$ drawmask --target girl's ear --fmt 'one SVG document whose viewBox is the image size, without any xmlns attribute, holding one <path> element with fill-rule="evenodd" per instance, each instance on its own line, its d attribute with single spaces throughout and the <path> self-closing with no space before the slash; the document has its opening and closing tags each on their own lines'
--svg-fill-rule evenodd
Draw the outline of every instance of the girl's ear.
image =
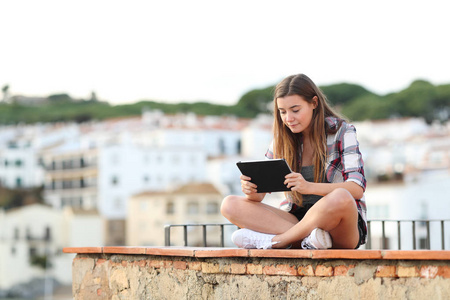
<svg viewBox="0 0 450 300">
<path fill-rule="evenodd" d="M 318 98 L 319 97 L 315 96 L 311 99 L 313 100 L 314 108 L 314 109 L 317 108 L 318 104 Z"/>
</svg>

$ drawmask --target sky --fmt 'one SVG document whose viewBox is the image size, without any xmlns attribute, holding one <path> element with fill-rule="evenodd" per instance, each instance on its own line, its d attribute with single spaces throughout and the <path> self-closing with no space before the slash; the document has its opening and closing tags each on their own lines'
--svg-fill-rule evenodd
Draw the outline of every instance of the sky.
<svg viewBox="0 0 450 300">
<path fill-rule="evenodd" d="M 204 101 L 228 105 L 235 104 L 243 94 L 253 89 L 276 84 L 290 74 L 304 73 L 320 86 L 345 82 L 359 84 L 380 95 L 401 90 L 417 79 L 424 79 L 436 84 L 450 84 L 450 31 L 449 5 L 447 0 L 409 1 L 398 0 L 356 1 L 341 0 L 307 1 L 275 0 L 175 1 L 57 0 L 1 0 L 0 5 L 0 87 L 8 85 L 11 95 L 44 96 L 66 92 L 74 98 L 88 99 L 93 91 L 99 99 L 115 104 L 133 103 L 142 100 L 152 100 L 170 103 Z"/>
</svg>

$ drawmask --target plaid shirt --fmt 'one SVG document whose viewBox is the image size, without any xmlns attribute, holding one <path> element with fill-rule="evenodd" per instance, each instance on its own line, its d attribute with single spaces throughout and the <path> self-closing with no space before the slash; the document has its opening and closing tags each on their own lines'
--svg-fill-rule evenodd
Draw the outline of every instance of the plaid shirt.
<svg viewBox="0 0 450 300">
<path fill-rule="evenodd" d="M 356 135 L 356 130 L 354 126 L 343 121 L 336 134 L 327 135 L 327 147 L 326 178 L 329 183 L 347 182 L 348 181 L 354 182 L 363 188 L 364 192 L 366 188 L 366 180 L 364 175 L 363 160 L 359 148 L 359 144 Z M 358 210 L 365 223 L 367 224 L 365 196 L 360 199 L 356 199 L 356 202 Z M 339 119 L 332 117 L 327 117 L 325 120 L 332 129 L 336 129 L 338 125 Z M 265 156 L 269 159 L 273 159 L 273 142 L 272 142 Z"/>
</svg>

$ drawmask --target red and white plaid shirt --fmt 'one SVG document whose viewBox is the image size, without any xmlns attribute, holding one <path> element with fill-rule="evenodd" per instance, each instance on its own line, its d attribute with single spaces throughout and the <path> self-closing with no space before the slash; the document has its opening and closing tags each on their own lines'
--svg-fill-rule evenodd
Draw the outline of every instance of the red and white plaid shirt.
<svg viewBox="0 0 450 300">
<path fill-rule="evenodd" d="M 349 124 L 344 121 L 336 133 L 327 135 L 327 147 L 326 178 L 327 182 L 332 183 L 352 181 L 362 187 L 365 192 L 366 187 L 366 180 L 364 174 L 364 163 L 359 148 L 359 143 L 357 139 L 355 126 Z M 365 196 L 360 199 L 356 199 L 358 210 L 365 223 L 367 224 Z M 334 117 L 327 117 L 325 121 L 332 129 L 336 129 L 340 120 Z M 273 141 L 267 151 L 265 156 L 269 159 L 273 159 Z"/>
</svg>

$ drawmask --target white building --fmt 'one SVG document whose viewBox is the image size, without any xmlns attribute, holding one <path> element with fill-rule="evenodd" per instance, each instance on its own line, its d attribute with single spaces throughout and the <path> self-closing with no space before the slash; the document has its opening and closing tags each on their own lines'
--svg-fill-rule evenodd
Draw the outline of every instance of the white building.
<svg viewBox="0 0 450 300">
<path fill-rule="evenodd" d="M 127 245 L 132 246 L 163 246 L 165 241 L 165 236 L 164 225 L 173 224 L 213 224 L 227 222 L 220 212 L 220 207 L 223 196 L 211 183 L 192 183 L 180 187 L 174 190 L 162 192 L 155 192 L 149 191 L 135 195 L 130 199 L 127 220 Z M 189 235 L 188 246 L 201 246 L 203 241 L 202 226 L 197 228 L 189 228 Z M 218 246 L 220 243 L 220 228 L 215 226 L 207 227 L 207 241 L 209 246 Z M 182 237 L 184 232 L 181 226 L 171 231 L 173 245 L 183 245 Z"/>
<path fill-rule="evenodd" d="M 68 207 L 64 213 L 46 205 L 34 204 L 6 211 L 0 209 L 0 290 L 6 290 L 17 284 L 26 283 L 35 278 L 52 277 L 62 284 L 71 285 L 71 266 L 73 255 L 62 254 L 62 247 L 70 247 L 102 245 L 104 240 L 104 229 L 103 222 L 97 213 L 87 212 L 75 212 Z M 41 266 L 31 263 L 40 259 L 47 258 L 47 270 Z"/>
</svg>

